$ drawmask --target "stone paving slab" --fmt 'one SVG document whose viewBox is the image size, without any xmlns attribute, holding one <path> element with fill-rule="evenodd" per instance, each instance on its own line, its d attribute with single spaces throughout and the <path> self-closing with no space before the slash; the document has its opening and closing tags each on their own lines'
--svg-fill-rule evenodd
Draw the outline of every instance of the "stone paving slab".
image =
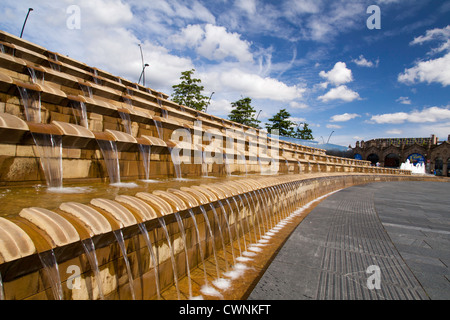
<svg viewBox="0 0 450 320">
<path fill-rule="evenodd" d="M 332 195 L 320 203 L 295 230 L 266 271 L 250 295 L 248 299 L 271 300 L 386 300 L 407 300 L 450 299 L 450 273 L 448 267 L 450 260 L 450 191 L 449 184 L 445 182 L 382 182 L 347 188 Z M 376 266 L 380 272 L 367 269 L 372 266 Z M 368 288 L 377 282 L 380 288 Z M 379 283 L 373 278 L 379 274 Z"/>
</svg>

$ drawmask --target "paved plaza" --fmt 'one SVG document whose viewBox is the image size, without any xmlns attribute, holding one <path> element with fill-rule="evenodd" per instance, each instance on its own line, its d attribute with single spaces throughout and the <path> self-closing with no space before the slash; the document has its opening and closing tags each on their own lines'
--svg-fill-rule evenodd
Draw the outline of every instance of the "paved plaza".
<svg viewBox="0 0 450 320">
<path fill-rule="evenodd" d="M 340 191 L 328 197 L 315 208 L 296 229 L 288 239 L 249 296 L 249 300 L 324 300 L 333 299 L 356 300 L 417 300 L 433 300 L 450 299 L 450 191 L 450 182 L 383 182 L 351 187 Z"/>
</svg>

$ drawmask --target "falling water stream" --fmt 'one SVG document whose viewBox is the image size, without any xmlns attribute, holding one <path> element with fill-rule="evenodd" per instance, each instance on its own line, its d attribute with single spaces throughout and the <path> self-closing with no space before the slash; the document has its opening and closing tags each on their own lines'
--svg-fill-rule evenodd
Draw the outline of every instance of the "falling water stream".
<svg viewBox="0 0 450 320">
<path fill-rule="evenodd" d="M 233 239 L 232 235 L 231 230 L 228 219 L 227 214 L 221 200 L 218 200 L 219 205 L 222 211 L 223 217 L 224 217 L 228 232 L 230 244 L 231 244 L 231 249 L 233 260 L 233 264 L 236 264 L 235 256 L 234 252 Z"/>
<path fill-rule="evenodd" d="M 180 180 L 182 179 L 181 168 L 181 161 L 179 157 L 179 152 L 181 151 L 177 148 L 168 148 L 171 155 L 172 162 L 174 166 L 174 168 L 176 179 Z"/>
<path fill-rule="evenodd" d="M 118 229 L 119 230 L 114 230 L 114 234 L 118 243 L 123 256 L 127 271 L 128 275 L 129 284 L 132 297 L 133 300 L 136 300 L 134 286 L 134 282 L 130 265 L 128 258 L 127 253 L 125 246 L 122 230 Z"/>
<path fill-rule="evenodd" d="M 206 267 L 204 259 L 204 252 L 202 248 L 200 240 L 200 236 L 198 227 L 194 213 L 192 209 L 189 209 L 188 211 L 192 220 L 193 221 L 196 233 L 201 258 L 203 267 L 205 283 L 205 286 L 208 286 L 208 282 L 206 270 Z"/>
<path fill-rule="evenodd" d="M 237 196 L 242 204 L 242 211 L 240 208 L 238 212 L 240 213 L 241 219 L 239 219 L 242 229 L 242 236 L 244 239 L 245 251 L 247 251 L 247 248 L 245 236 L 246 232 L 245 233 L 244 218 L 244 212 L 245 204 L 240 194 L 237 195 Z M 245 221 L 247 222 L 248 232 L 248 238 L 249 244 L 250 244 L 252 240 L 251 239 L 250 225 L 248 221 L 247 217 L 245 217 Z M 235 198 L 234 196 L 233 199 Z M 236 204 L 237 206 L 237 201 Z"/>
<path fill-rule="evenodd" d="M 86 239 L 81 241 L 85 252 L 92 269 L 93 269 L 99 292 L 99 296 L 101 300 L 104 300 L 104 295 L 102 287 L 102 283 L 99 269 L 97 257 L 94 244 L 92 238 L 88 238 Z"/>
<path fill-rule="evenodd" d="M 235 228 L 236 236 L 237 241 L 239 250 L 239 254 L 242 255 L 242 251 L 239 239 L 240 238 L 239 234 L 239 230 L 237 222 L 238 221 L 238 217 L 236 213 L 234 216 L 234 224 Z M 230 210 L 230 214 L 233 215 L 234 211 L 233 212 L 231 204 L 228 198 L 225 199 Z"/>
<path fill-rule="evenodd" d="M 142 156 L 142 160 L 145 174 L 145 179 L 144 181 L 148 182 L 152 181 L 149 179 L 150 175 L 150 171 L 151 151 L 151 147 L 150 145 L 140 144 L 139 145 L 140 152 Z"/>
<path fill-rule="evenodd" d="M 215 208 L 213 204 L 211 203 L 209 203 L 211 210 L 213 211 L 214 217 L 215 220 L 219 231 L 220 238 L 222 242 L 223 251 L 226 268 L 227 272 L 228 270 L 228 264 L 226 252 L 226 248 L 224 239 L 221 226 L 220 227 L 220 222 Z"/>
<path fill-rule="evenodd" d="M 41 97 L 40 92 L 30 90 L 29 91 L 25 88 L 17 86 L 22 100 L 23 107 L 24 105 L 25 114 L 27 121 L 38 123 L 41 123 Z"/>
<path fill-rule="evenodd" d="M 180 293 L 178 281 L 178 276 L 175 261 L 174 252 L 173 248 L 168 232 L 166 224 L 163 218 L 158 218 L 158 220 L 160 224 L 164 231 L 165 236 L 170 250 L 172 266 L 174 281 L 176 287 L 177 297 L 179 301 L 180 299 Z"/>
<path fill-rule="evenodd" d="M 41 79 L 38 79 L 38 76 L 36 70 L 33 68 L 28 67 L 28 72 L 29 72 L 32 83 L 38 83 L 38 80 L 40 80 L 41 83 L 44 83 L 44 73 L 42 73 L 42 77 Z"/>
<path fill-rule="evenodd" d="M 163 128 L 161 122 L 155 119 L 153 119 L 155 126 L 157 130 L 158 136 L 162 141 L 163 139 Z"/>
<path fill-rule="evenodd" d="M 182 237 L 184 245 L 185 256 L 186 260 L 186 270 L 188 278 L 189 298 L 192 298 L 192 282 L 191 278 L 189 261 L 188 257 L 187 244 L 184 226 L 179 212 L 176 212 L 175 215 Z"/>
<path fill-rule="evenodd" d="M 120 170 L 119 163 L 117 146 L 115 141 L 103 140 L 97 140 L 99 146 L 101 151 L 107 168 L 109 178 L 111 184 L 119 183 L 121 182 L 120 177 Z"/>
<path fill-rule="evenodd" d="M 51 289 L 55 300 L 63 300 L 63 293 L 59 271 L 58 266 L 55 255 L 53 249 L 48 251 L 37 253 L 43 266 L 43 268 L 47 275 L 51 285 Z"/>
<path fill-rule="evenodd" d="M 126 132 L 131 135 L 132 133 L 132 125 L 131 121 L 130 114 L 126 112 L 124 112 L 118 111 L 119 115 L 122 120 L 122 124 L 124 127 Z"/>
<path fill-rule="evenodd" d="M 139 223 L 138 225 L 142 235 L 146 244 L 154 266 L 155 282 L 157 294 L 158 299 L 161 299 L 160 289 L 159 282 L 159 273 L 158 264 L 154 253 L 153 246 L 144 223 Z"/>
<path fill-rule="evenodd" d="M 87 113 L 86 105 L 81 101 L 72 101 L 71 104 L 72 110 L 75 120 L 76 124 L 88 128 L 88 124 Z"/>
<path fill-rule="evenodd" d="M 5 300 L 5 297 L 3 285 L 1 273 L 0 274 L 0 301 Z"/>
<path fill-rule="evenodd" d="M 201 164 L 202 171 L 202 175 L 203 177 L 207 177 L 208 175 L 208 165 L 206 159 L 207 161 L 206 152 L 204 151 L 202 151 L 202 166 Z"/>
<path fill-rule="evenodd" d="M 217 257 L 215 245 L 216 241 L 215 237 L 212 231 L 209 219 L 207 215 L 206 211 L 203 206 L 200 206 L 200 209 L 204 217 L 212 242 L 212 247 L 214 255 L 215 262 L 217 275 L 217 279 L 221 278 L 220 277 L 219 267 Z"/>
</svg>

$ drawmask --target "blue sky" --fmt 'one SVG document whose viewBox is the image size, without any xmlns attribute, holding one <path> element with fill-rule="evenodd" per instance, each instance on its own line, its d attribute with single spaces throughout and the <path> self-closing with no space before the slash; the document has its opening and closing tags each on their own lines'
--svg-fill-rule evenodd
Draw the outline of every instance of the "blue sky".
<svg viewBox="0 0 450 320">
<path fill-rule="evenodd" d="M 195 77 L 201 79 L 207 96 L 214 92 L 207 112 L 226 118 L 231 109 L 231 102 L 249 96 L 263 123 L 282 108 L 288 109 L 294 122 L 308 122 L 317 141 L 327 141 L 331 133 L 330 143 L 354 146 L 356 141 L 382 137 L 427 137 L 434 133 L 442 140 L 446 140 L 450 129 L 450 2 L 437 0 L 287 0 L 280 1 L 244 0 L 148 0 L 70 0 L 52 1 L 2 0 L 0 7 L 0 29 L 19 36 L 28 7 L 33 7 L 23 37 L 42 46 L 130 80 L 137 82 L 141 71 L 140 44 L 146 61 L 151 66 L 146 69 L 146 86 L 171 94 L 173 85 L 178 84 L 181 72 L 195 68 Z M 380 10 L 380 29 L 369 29 L 367 23 L 374 12 L 366 9 L 375 4 Z"/>
</svg>

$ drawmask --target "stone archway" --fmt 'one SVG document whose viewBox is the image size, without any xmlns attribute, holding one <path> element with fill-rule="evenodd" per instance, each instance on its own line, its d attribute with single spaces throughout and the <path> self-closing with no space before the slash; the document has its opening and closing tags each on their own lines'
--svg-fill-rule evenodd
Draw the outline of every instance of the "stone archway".
<svg viewBox="0 0 450 320">
<path fill-rule="evenodd" d="M 450 176 L 450 156 L 447 160 L 447 173 L 446 173 L 449 178 Z"/>
<path fill-rule="evenodd" d="M 400 166 L 400 157 L 398 154 L 392 153 L 390 153 L 385 157 L 384 162 L 384 167 L 393 168 L 399 168 Z"/>
<path fill-rule="evenodd" d="M 378 155 L 374 153 L 372 153 L 367 156 L 367 160 L 370 161 L 373 166 L 375 166 L 379 161 L 380 160 Z"/>
<path fill-rule="evenodd" d="M 440 176 L 444 175 L 443 174 L 443 159 L 441 157 L 437 157 L 439 158 L 436 158 L 434 162 L 435 162 L 434 171 L 435 169 L 435 175 Z"/>
</svg>

